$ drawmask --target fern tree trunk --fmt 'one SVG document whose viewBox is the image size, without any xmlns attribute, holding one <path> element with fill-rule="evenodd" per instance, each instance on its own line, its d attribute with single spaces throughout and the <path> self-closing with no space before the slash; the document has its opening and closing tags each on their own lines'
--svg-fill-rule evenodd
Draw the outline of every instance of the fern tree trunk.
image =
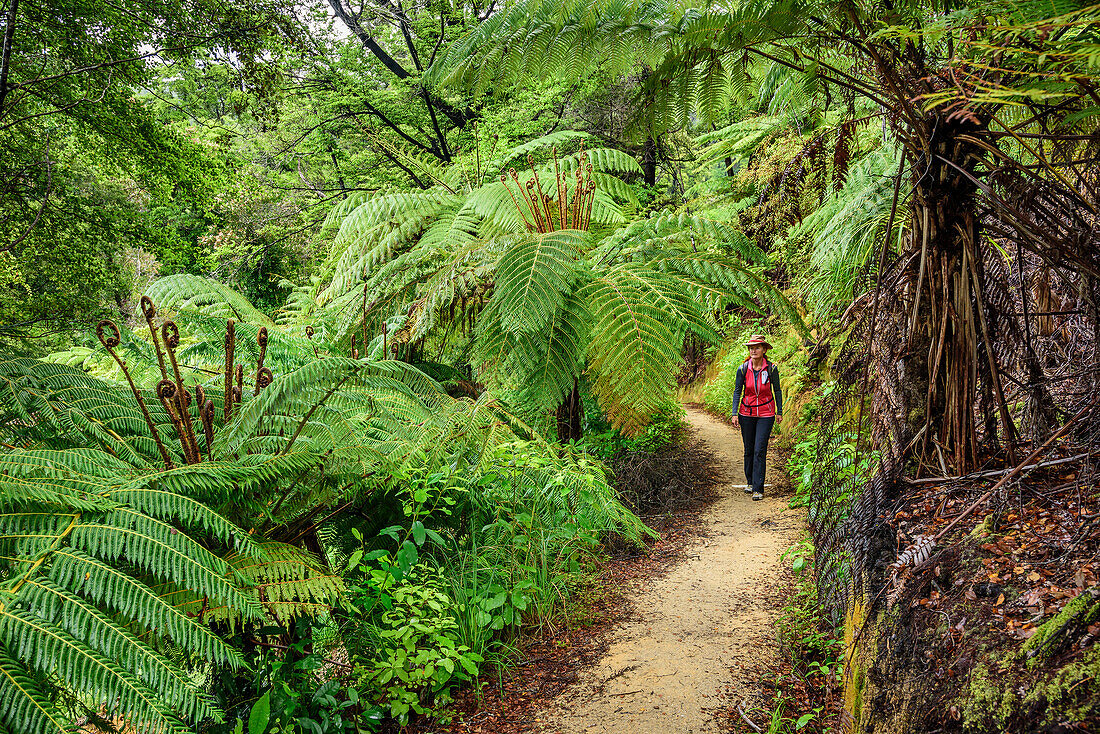
<svg viewBox="0 0 1100 734">
<path fill-rule="evenodd" d="M 989 169 L 986 151 L 972 141 L 988 139 L 989 112 L 982 108 L 925 108 L 919 100 L 930 92 L 939 69 L 934 55 L 919 41 L 879 41 L 869 36 L 864 24 L 855 22 L 856 46 L 876 68 L 881 103 L 893 109 L 890 122 L 905 157 L 910 178 L 895 190 L 895 206 L 906 200 L 897 193 L 908 192 L 908 241 L 903 244 L 894 268 L 881 271 L 872 344 L 875 382 L 890 387 L 890 395 L 873 397 L 876 443 L 894 459 L 893 470 L 898 471 L 912 450 L 922 464 L 938 472 L 966 472 L 979 462 L 981 437 L 994 449 L 1001 444 L 1010 451 L 1016 432 L 1005 404 L 996 357 L 991 346 L 994 341 L 983 274 L 982 232 L 978 216 L 979 185 Z"/>
<path fill-rule="evenodd" d="M 931 112 L 909 132 L 907 149 L 912 157 L 910 185 L 913 192 L 910 223 L 910 264 L 904 277 L 909 297 L 900 299 L 908 316 L 899 333 L 906 335 L 890 351 L 902 357 L 905 417 L 910 436 L 920 436 L 918 454 L 922 464 L 951 472 L 967 472 L 978 464 L 983 438 L 991 451 L 1003 446 L 1010 451 L 1016 432 L 1005 403 L 996 356 L 987 346 L 993 343 L 985 289 L 980 226 L 976 213 L 979 172 L 982 156 L 965 138 L 980 135 L 985 123 L 975 116 L 960 116 Z"/>
<path fill-rule="evenodd" d="M 573 440 L 578 440 L 582 437 L 581 418 L 581 403 L 578 383 L 575 379 L 573 388 L 556 410 L 556 420 L 558 440 L 563 443 Z"/>
<path fill-rule="evenodd" d="M 646 140 L 643 147 L 642 156 L 643 181 L 646 186 L 651 187 L 655 187 L 656 183 L 657 161 L 657 143 L 652 134 Z"/>
</svg>

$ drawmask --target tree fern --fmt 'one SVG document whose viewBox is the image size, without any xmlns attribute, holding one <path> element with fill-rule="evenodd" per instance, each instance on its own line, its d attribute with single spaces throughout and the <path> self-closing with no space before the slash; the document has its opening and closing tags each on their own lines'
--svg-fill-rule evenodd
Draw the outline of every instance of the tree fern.
<svg viewBox="0 0 1100 734">
<path fill-rule="evenodd" d="M 241 659 L 201 622 L 180 612 L 147 584 L 157 577 L 190 597 L 220 600 L 247 618 L 258 618 L 260 608 L 251 589 L 231 576 L 228 565 L 178 526 L 150 515 L 127 503 L 125 491 L 112 498 L 112 488 L 132 477 L 134 468 L 93 450 L 15 450 L 3 455 L 8 477 L 2 487 L 6 510 L 0 517 L 0 547 L 5 558 L 7 580 L 0 592 L 0 656 L 5 674 L 0 680 L 0 721 L 17 731 L 67 731 L 44 689 L 21 686 L 19 682 L 42 677 L 91 701 L 112 701 L 126 720 L 153 731 L 185 731 L 186 723 L 219 716 L 208 697 L 198 690 L 187 671 L 135 636 L 134 625 L 176 645 L 191 656 L 236 666 Z M 246 535 L 203 512 L 193 510 L 191 518 L 217 526 L 225 541 L 247 543 Z M 157 504 L 185 507 L 186 497 L 161 498 Z M 43 492 L 10 490 L 16 481 L 26 490 L 41 485 Z"/>
<path fill-rule="evenodd" d="M 162 380 L 156 400 L 147 387 L 112 382 L 69 366 L 26 360 L 0 362 L 0 543 L 5 582 L 0 589 L 0 725 L 11 731 L 62 732 L 83 707 L 144 731 L 184 731 L 220 715 L 214 702 L 196 687 L 193 665 L 241 666 L 241 658 L 223 639 L 227 630 L 245 623 L 288 624 L 301 615 L 323 615 L 343 592 L 341 579 L 293 543 L 309 532 L 320 535 L 332 509 L 370 496 L 386 476 L 443 465 L 484 467 L 499 445 L 517 440 L 511 426 L 523 426 L 496 400 L 454 400 L 424 373 L 405 363 L 350 358 L 333 352 L 340 343 L 218 320 L 216 303 L 182 298 L 178 321 L 194 327 L 194 334 L 142 346 L 139 334 L 102 335 L 102 345 L 126 381 L 136 374 L 160 377 L 162 352 L 168 353 L 172 379 Z M 581 255 L 588 247 L 584 232 L 569 231 L 472 242 L 458 261 L 491 269 L 476 276 L 479 289 L 496 278 L 525 302 L 550 304 L 557 314 L 552 328 L 535 308 L 511 317 L 514 331 L 535 323 L 569 340 L 573 353 L 547 381 L 563 382 L 583 364 L 584 306 L 576 301 Z M 221 400 L 227 374 L 236 390 L 231 350 L 248 376 L 223 410 Z M 201 454 L 186 455 L 183 420 L 193 422 Z M 186 378 L 191 401 L 164 396 Z M 433 256 L 409 266 L 422 275 L 435 275 Z M 136 340 L 125 368 L 119 355 L 125 338 Z M 525 360 L 532 370 L 544 362 L 532 351 Z M 177 376 L 175 366 L 185 354 L 190 367 Z M 264 360 L 276 371 L 259 381 Z M 145 394 L 147 411 L 135 405 L 138 394 Z"/>
<path fill-rule="evenodd" d="M 374 359 L 445 335 L 473 322 L 477 376 L 531 420 L 556 406 L 588 368 L 602 407 L 625 431 L 637 431 L 664 402 L 685 334 L 716 340 L 714 315 L 731 305 L 755 309 L 768 305 L 800 324 L 795 308 L 757 272 L 768 262 L 761 251 L 732 226 L 696 216 L 668 214 L 628 220 L 634 192 L 611 172 L 640 170 L 631 156 L 605 149 L 575 152 L 538 164 L 532 154 L 575 136 L 561 134 L 528 143 L 486 164 L 486 172 L 499 171 L 507 163 L 526 156 L 528 164 L 457 195 L 447 181 L 427 193 L 367 195 L 338 205 L 326 226 L 337 233 L 323 276 L 294 297 L 296 311 L 317 324 L 314 341 L 294 340 L 296 360 L 284 359 L 281 374 L 254 399 L 244 402 L 207 452 L 218 462 L 230 456 L 295 456 L 299 449 L 338 457 L 354 435 L 372 435 L 373 425 L 397 432 L 443 393 L 421 374 L 385 361 L 365 363 L 345 358 L 307 359 L 319 349 L 358 353 L 352 338 Z M 358 442 L 359 462 L 378 463 L 398 446 L 411 451 L 412 445 L 383 432 L 383 442 Z M 187 354 L 203 356 L 198 345 Z"/>
</svg>

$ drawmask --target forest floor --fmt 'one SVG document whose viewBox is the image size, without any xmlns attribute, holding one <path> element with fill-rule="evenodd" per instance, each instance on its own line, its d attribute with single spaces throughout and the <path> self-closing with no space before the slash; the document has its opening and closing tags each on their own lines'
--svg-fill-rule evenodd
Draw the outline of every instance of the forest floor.
<svg viewBox="0 0 1100 734">
<path fill-rule="evenodd" d="M 537 732 L 541 734 L 697 734 L 730 730 L 724 719 L 742 702 L 759 700 L 762 690 L 759 671 L 767 669 L 779 650 L 772 620 L 783 601 L 783 552 L 800 539 L 805 525 L 803 513 L 788 509 L 782 465 L 770 461 L 769 479 L 780 486 L 767 488 L 765 500 L 754 502 L 743 491 L 743 449 L 738 429 L 699 408 L 687 407 L 687 419 L 693 431 L 720 460 L 713 501 L 662 530 L 662 538 L 645 556 L 611 564 L 600 581 L 608 593 L 595 596 L 592 623 L 553 635 L 524 647 L 525 661 L 475 704 L 459 702 L 469 713 L 452 723 L 449 732 Z"/>
</svg>

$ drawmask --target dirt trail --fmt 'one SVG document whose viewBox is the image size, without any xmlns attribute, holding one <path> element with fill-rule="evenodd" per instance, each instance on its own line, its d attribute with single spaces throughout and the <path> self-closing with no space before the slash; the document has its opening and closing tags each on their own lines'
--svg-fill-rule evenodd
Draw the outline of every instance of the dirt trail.
<svg viewBox="0 0 1100 734">
<path fill-rule="evenodd" d="M 613 632 L 608 650 L 594 667 L 583 672 L 577 682 L 547 705 L 541 732 L 629 734 L 695 734 L 720 731 L 708 711 L 722 704 L 719 689 L 731 690 L 735 703 L 757 686 L 755 681 L 738 679 L 737 670 L 776 653 L 766 590 L 775 586 L 782 552 L 796 541 L 803 526 L 802 515 L 786 509 L 786 500 L 771 498 L 754 502 L 736 485 L 744 482 L 741 441 L 738 430 L 700 410 L 688 408 L 687 420 L 728 468 L 728 475 L 719 490 L 720 498 L 702 513 L 701 524 L 709 533 L 687 547 L 684 559 L 661 577 L 632 592 L 637 610 L 632 619 Z M 780 468 L 768 467 L 771 476 Z"/>
</svg>

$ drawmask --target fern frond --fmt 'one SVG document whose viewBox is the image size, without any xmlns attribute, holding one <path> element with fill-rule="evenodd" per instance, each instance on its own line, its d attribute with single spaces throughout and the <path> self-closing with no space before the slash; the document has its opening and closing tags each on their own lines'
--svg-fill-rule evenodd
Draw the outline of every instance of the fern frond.
<svg viewBox="0 0 1100 734">
<path fill-rule="evenodd" d="M 158 484 L 168 484 L 153 478 L 143 478 L 139 483 L 154 485 L 143 487 L 125 487 L 108 490 L 104 495 L 120 504 L 125 504 L 150 517 L 165 521 L 174 520 L 184 526 L 201 530 L 229 546 L 237 545 L 245 554 L 257 552 L 250 536 L 243 530 L 203 503 L 189 497 L 159 488 Z M 207 476 L 211 473 L 211 461 L 203 465 Z M 240 492 L 241 484 L 231 484 L 226 489 L 234 488 Z M 248 478 L 257 483 L 261 477 L 254 474 Z M 188 490 L 195 491 L 189 485 Z"/>
<path fill-rule="evenodd" d="M 219 717 L 220 713 L 213 706 L 212 701 L 195 686 L 193 680 L 165 657 L 121 627 L 84 598 L 44 578 L 39 581 L 29 581 L 22 586 L 17 600 L 36 616 L 61 629 L 140 680 L 162 698 L 174 709 L 193 721 Z"/>
<path fill-rule="evenodd" d="M 685 327 L 655 304 L 672 302 L 676 307 L 690 308 L 685 299 L 670 300 L 658 284 L 661 275 L 642 266 L 624 264 L 610 268 L 585 287 L 584 295 L 595 318 L 590 337 L 589 354 L 592 392 L 613 424 L 629 435 L 633 435 L 646 425 L 649 417 L 659 409 L 672 388 L 676 366 L 679 362 Z"/>
<path fill-rule="evenodd" d="M 227 562 L 257 589 L 263 606 L 276 622 L 287 625 L 296 617 L 303 615 L 314 616 L 332 609 L 343 598 L 345 591 L 342 576 L 327 571 L 311 554 L 291 545 L 269 541 L 261 544 L 262 557 L 235 554 L 227 558 Z"/>
<path fill-rule="evenodd" d="M 516 240 L 506 250 L 497 267 L 493 299 L 508 305 L 501 309 L 500 326 L 513 334 L 541 330 L 561 307 L 567 294 L 579 278 L 577 267 L 579 254 L 586 242 L 585 233 L 574 230 L 561 230 L 544 234 L 533 234 Z"/>
<path fill-rule="evenodd" d="M 494 162 L 493 170 L 498 173 L 506 168 L 509 164 L 518 159 L 524 162 L 526 154 L 541 150 L 547 150 L 564 143 L 579 140 L 587 140 L 591 137 L 588 133 L 571 130 L 561 130 L 527 141 L 508 150 Z"/>
<path fill-rule="evenodd" d="M 26 734 L 62 734 L 71 730 L 68 718 L 57 709 L 50 696 L 46 694 L 24 666 L 14 658 L 4 646 L 0 644 L 0 721 L 7 725 L 8 731 Z"/>
<path fill-rule="evenodd" d="M 85 690 L 100 700 L 117 702 L 120 709 L 126 712 L 129 719 L 151 731 L 187 734 L 187 728 L 154 692 L 108 657 L 98 653 L 74 638 L 65 631 L 26 611 L 11 608 L 10 604 L 0 610 L 0 639 L 5 647 L 29 666 L 41 670 L 71 686 Z"/>
<path fill-rule="evenodd" d="M 224 562 L 173 526 L 127 508 L 118 508 L 109 512 L 101 522 L 81 522 L 74 527 L 69 538 L 74 548 L 112 562 L 124 561 L 201 594 L 239 608 L 250 616 L 259 616 L 260 611 L 254 598 L 244 593 L 226 578 L 228 567 Z"/>
<path fill-rule="evenodd" d="M 238 653 L 207 627 L 166 601 L 148 586 L 110 564 L 80 551 L 63 549 L 55 552 L 48 576 L 53 581 L 64 588 L 75 589 L 95 603 L 109 608 L 168 638 L 187 652 L 218 663 L 239 667 L 245 665 Z"/>
<path fill-rule="evenodd" d="M 236 291 L 210 278 L 187 274 L 176 274 L 159 278 L 147 287 L 145 294 L 164 311 L 191 309 L 221 318 L 230 318 L 268 326 L 274 325 L 272 320 Z"/>
</svg>

